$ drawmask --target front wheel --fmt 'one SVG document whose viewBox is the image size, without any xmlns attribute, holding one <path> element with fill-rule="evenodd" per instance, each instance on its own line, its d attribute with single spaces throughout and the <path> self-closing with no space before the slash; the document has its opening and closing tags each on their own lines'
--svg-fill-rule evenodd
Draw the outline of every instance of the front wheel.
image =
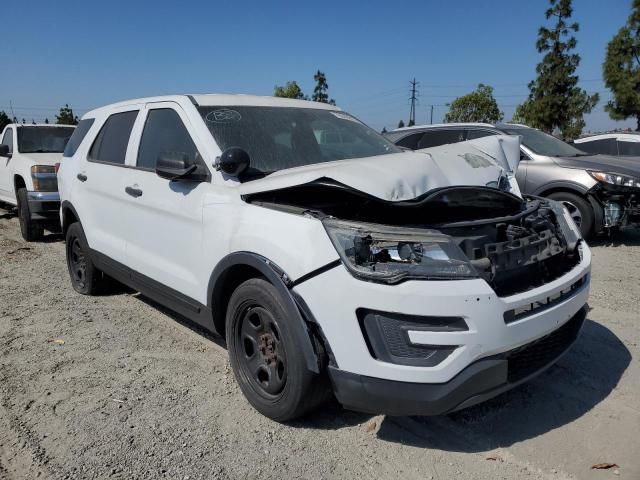
<svg viewBox="0 0 640 480">
<path fill-rule="evenodd" d="M 590 203 L 584 198 L 576 194 L 565 192 L 556 192 L 549 195 L 548 198 L 555 200 L 563 204 L 568 211 L 571 217 L 580 230 L 583 237 L 586 238 L 590 236 L 593 230 L 594 224 L 594 213 Z"/>
<path fill-rule="evenodd" d="M 288 318 L 279 294 L 275 287 L 264 279 L 254 278 L 244 282 L 232 293 L 227 310 L 226 323 L 226 337 L 230 360 L 236 379 L 243 393 L 252 406 L 262 414 L 276 421 L 287 421 L 303 415 L 311 410 L 328 398 L 329 390 L 325 376 L 315 374 L 306 368 L 302 350 L 291 333 L 291 322 L 297 320 Z"/>
<path fill-rule="evenodd" d="M 31 214 L 28 201 L 28 196 L 26 188 L 19 188 L 17 191 L 17 207 L 19 220 L 20 224 L 21 234 L 25 241 L 30 242 L 38 241 L 42 239 L 44 232 L 43 226 L 36 223 L 31 219 Z"/>
</svg>

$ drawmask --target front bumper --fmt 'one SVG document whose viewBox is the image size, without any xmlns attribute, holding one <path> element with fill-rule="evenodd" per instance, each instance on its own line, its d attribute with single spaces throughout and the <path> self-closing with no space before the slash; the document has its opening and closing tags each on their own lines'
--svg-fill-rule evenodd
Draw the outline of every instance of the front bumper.
<svg viewBox="0 0 640 480">
<path fill-rule="evenodd" d="M 340 370 L 361 376 L 408 383 L 440 384 L 448 382 L 477 361 L 507 352 L 528 344 L 557 330 L 570 320 L 589 300 L 591 254 L 587 244 L 581 244 L 581 261 L 569 272 L 541 286 L 506 297 L 499 297 L 485 280 L 479 279 L 452 281 L 409 281 L 391 286 L 354 279 L 342 264 L 293 287 L 294 293 L 302 299 L 321 330 L 330 351 L 334 365 Z M 432 365 L 401 364 L 373 354 L 358 318 L 360 309 L 417 317 L 457 317 L 463 319 L 468 328 L 464 330 L 420 329 L 407 324 L 405 338 L 409 346 L 423 348 L 430 346 L 452 347 L 453 351 L 440 362 Z"/>
<path fill-rule="evenodd" d="M 555 363 L 569 348 L 575 342 L 586 317 L 587 306 L 583 306 L 569 321 L 553 332 L 526 345 L 494 356 L 483 358 L 469 365 L 449 381 L 442 383 L 413 383 L 382 379 L 350 373 L 330 366 L 329 372 L 337 399 L 345 408 L 370 413 L 392 415 L 439 415 L 462 409 L 487 400 L 533 378 Z"/>
<path fill-rule="evenodd" d="M 28 191 L 27 196 L 29 205 L 29 209 L 31 216 L 31 220 L 36 222 L 51 223 L 59 223 L 60 197 L 58 192 L 40 192 Z"/>
</svg>

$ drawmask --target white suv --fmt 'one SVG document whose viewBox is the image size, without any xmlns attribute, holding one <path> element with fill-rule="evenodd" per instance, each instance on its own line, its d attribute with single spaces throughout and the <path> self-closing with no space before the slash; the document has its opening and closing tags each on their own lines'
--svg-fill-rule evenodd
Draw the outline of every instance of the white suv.
<svg viewBox="0 0 640 480">
<path fill-rule="evenodd" d="M 464 143 L 435 148 L 426 153 L 404 152 L 336 106 L 306 101 L 236 95 L 185 95 L 132 100 L 87 112 L 71 140 L 76 151 L 64 160 L 58 175 L 68 264 L 72 285 L 80 293 L 92 295 L 109 275 L 225 338 L 235 376 L 248 401 L 263 414 L 280 422 L 300 416 L 333 394 L 347 408 L 386 414 L 440 414 L 478 403 L 529 379 L 553 363 L 575 341 L 584 320 L 589 287 L 590 251 L 565 210 L 556 202 L 538 198 L 521 198 L 499 177 L 497 165 L 518 155 L 518 137 L 492 137 L 479 145 Z"/>
<path fill-rule="evenodd" d="M 59 232 L 59 215 L 60 203 L 57 189 L 56 166 L 60 163 L 65 146 L 74 129 L 74 126 L 62 125 L 36 124 L 32 125 L 8 124 L 0 136 L 0 201 L 17 207 L 22 236 L 28 241 L 35 241 L 41 238 L 45 228 Z"/>
</svg>

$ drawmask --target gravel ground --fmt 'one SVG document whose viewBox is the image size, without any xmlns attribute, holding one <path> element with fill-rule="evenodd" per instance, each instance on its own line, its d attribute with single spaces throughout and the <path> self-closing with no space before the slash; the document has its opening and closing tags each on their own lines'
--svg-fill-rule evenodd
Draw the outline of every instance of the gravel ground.
<svg viewBox="0 0 640 480">
<path fill-rule="evenodd" d="M 235 383 L 222 342 L 195 329 L 180 318 L 125 288 L 102 297 L 77 296 L 68 282 L 62 239 L 49 235 L 44 243 L 28 244 L 22 241 L 15 215 L 0 213 L 0 458 L 0 478 L 278 478 L 330 479 L 335 478 L 402 479 L 497 478 L 617 478 L 640 479 L 640 338 L 638 301 L 640 294 L 640 232 L 625 231 L 613 241 L 600 240 L 594 243 L 593 285 L 588 321 L 576 345 L 558 364 L 536 380 L 477 407 L 448 416 L 391 418 L 349 412 L 331 404 L 310 418 L 288 425 L 277 424 L 259 415 L 247 404 Z M 590 467 L 603 461 L 619 465 L 607 470 L 595 470 Z"/>
</svg>

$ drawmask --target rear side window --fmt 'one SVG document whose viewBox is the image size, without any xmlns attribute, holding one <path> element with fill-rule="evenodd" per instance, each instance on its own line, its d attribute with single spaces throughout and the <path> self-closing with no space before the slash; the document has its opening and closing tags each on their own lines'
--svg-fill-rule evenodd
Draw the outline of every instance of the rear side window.
<svg viewBox="0 0 640 480">
<path fill-rule="evenodd" d="M 622 140 L 618 140 L 617 144 L 618 146 L 618 151 L 620 156 L 640 156 L 640 142 L 631 142 Z"/>
<path fill-rule="evenodd" d="M 609 138 L 605 139 L 597 140 L 575 143 L 575 147 L 581 150 L 586 152 L 595 154 L 618 155 L 616 142 L 615 138 Z"/>
<path fill-rule="evenodd" d="M 100 131 L 93 144 L 89 153 L 89 159 L 108 163 L 121 165 L 125 164 L 126 152 L 129 139 L 138 111 L 136 110 L 127 112 L 112 114 L 107 120 Z"/>
<path fill-rule="evenodd" d="M 485 130 L 468 130 L 467 133 L 467 140 L 470 140 L 495 135 L 495 133 Z"/>
<path fill-rule="evenodd" d="M 2 142 L 3 145 L 8 145 L 10 154 L 11 153 L 13 153 L 13 129 L 9 128 L 10 129 L 7 129 L 3 137 Z"/>
<path fill-rule="evenodd" d="M 418 143 L 423 134 L 422 132 L 418 132 L 420 133 L 415 133 L 407 136 L 396 142 L 396 145 L 414 150 L 418 149 Z"/>
<path fill-rule="evenodd" d="M 138 153 L 137 166 L 146 169 L 155 169 L 158 157 L 162 154 L 180 155 L 187 158 L 190 163 L 195 163 L 199 155 L 195 145 L 185 126 L 176 111 L 172 109 L 154 109 L 149 111 L 143 132 Z"/>
<path fill-rule="evenodd" d="M 456 143 L 460 142 L 464 140 L 464 130 L 444 129 L 439 129 L 423 133 L 424 134 L 418 143 L 417 149 L 421 149 Z"/>
<path fill-rule="evenodd" d="M 88 131 L 94 123 L 94 119 L 85 119 L 80 121 L 67 143 L 63 155 L 65 157 L 70 157 L 74 155 L 79 147 L 82 141 L 85 137 Z"/>
</svg>

